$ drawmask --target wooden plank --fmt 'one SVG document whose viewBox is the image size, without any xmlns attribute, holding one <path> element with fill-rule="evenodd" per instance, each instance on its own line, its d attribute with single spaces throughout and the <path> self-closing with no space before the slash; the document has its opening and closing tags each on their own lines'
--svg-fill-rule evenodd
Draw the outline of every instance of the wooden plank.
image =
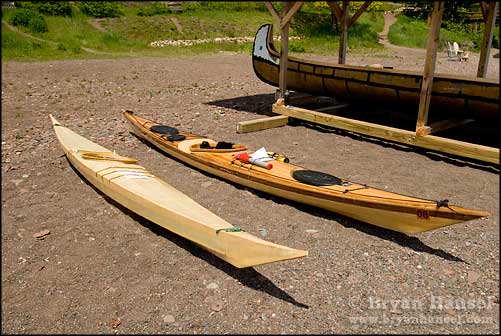
<svg viewBox="0 0 501 336">
<path fill-rule="evenodd" d="M 342 11 L 337 2 L 328 1 L 327 3 L 336 17 L 338 21 L 341 21 L 342 15 Z"/>
<path fill-rule="evenodd" d="M 257 131 L 272 128 L 283 126 L 287 124 L 289 117 L 287 116 L 279 115 L 277 116 L 268 117 L 252 120 L 239 122 L 237 125 L 237 133 L 245 133 Z"/>
<path fill-rule="evenodd" d="M 478 66 L 477 77 L 485 78 L 487 72 L 488 64 L 490 56 L 490 52 L 495 24 L 497 9 L 498 11 L 498 2 L 490 2 L 488 6 L 487 20 L 486 20 L 481 49 L 479 62 Z"/>
<path fill-rule="evenodd" d="M 439 32 L 445 5 L 445 3 L 440 1 L 435 1 L 432 16 L 431 27 L 428 39 L 428 43 L 425 62 L 422 85 L 421 88 L 416 127 L 416 135 L 424 135 L 425 129 L 422 128 L 427 124 L 429 107 L 430 103 L 433 84 L 433 79 L 435 70 L 437 51 L 439 40 Z"/>
<path fill-rule="evenodd" d="M 430 135 L 422 136 L 417 136 L 414 132 L 386 126 L 332 115 L 291 106 L 278 106 L 274 104 L 271 109 L 275 113 L 341 129 L 401 143 L 465 157 L 482 161 L 499 164 L 499 149 L 435 136 Z"/>
<path fill-rule="evenodd" d="M 345 64 L 348 35 L 349 10 L 349 1 L 343 1 L 343 12 L 341 18 L 341 32 L 339 46 L 339 50 L 338 63 L 341 64 Z"/>
<path fill-rule="evenodd" d="M 288 24 L 293 16 L 299 9 L 303 4 L 303 2 L 302 1 L 298 1 L 294 3 L 292 7 L 285 16 L 282 20 L 280 24 L 280 28 L 282 29 L 285 25 L 286 24 Z"/>
<path fill-rule="evenodd" d="M 365 1 L 365 2 L 357 11 L 352 17 L 349 22 L 348 24 L 348 28 L 352 26 L 352 25 L 363 13 L 370 5 L 373 1 Z"/>
<path fill-rule="evenodd" d="M 268 9 L 274 19 L 277 21 L 278 25 L 280 24 L 280 19 L 279 15 L 276 10 L 273 6 L 271 2 L 266 0 L 265 5 Z"/>
</svg>

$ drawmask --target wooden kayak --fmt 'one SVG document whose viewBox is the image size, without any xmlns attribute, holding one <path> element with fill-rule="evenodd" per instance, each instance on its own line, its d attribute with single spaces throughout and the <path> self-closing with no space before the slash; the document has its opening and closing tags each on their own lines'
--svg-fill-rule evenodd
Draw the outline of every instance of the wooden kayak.
<svg viewBox="0 0 501 336">
<path fill-rule="evenodd" d="M 66 155 L 73 166 L 91 183 L 109 197 L 132 211 L 153 222 L 191 241 L 238 268 L 254 266 L 279 261 L 307 256 L 307 251 L 293 249 L 262 240 L 232 225 L 208 210 L 148 171 L 143 167 L 137 164 L 135 159 L 118 155 L 99 145 L 94 143 L 63 126 L 51 115 L 51 119 L 58 139 Z"/>
<path fill-rule="evenodd" d="M 339 64 L 312 61 L 289 57 L 287 73 L 287 89 L 317 95 L 334 97 L 344 101 L 391 104 L 392 106 L 413 107 L 408 111 L 417 113 L 422 82 L 422 73 L 410 71 Z M 480 121 L 499 121 L 500 115 L 500 100 L 499 81 L 494 79 L 474 78 L 452 75 L 434 74 L 430 108 L 443 117 L 464 117 L 473 118 Z M 260 80 L 275 87 L 279 87 L 279 69 L 280 55 L 273 44 L 272 35 L 272 25 L 266 23 L 257 30 L 254 42 L 252 60 L 254 71 Z"/>
<path fill-rule="evenodd" d="M 199 169 L 241 185 L 285 198 L 325 209 L 378 226 L 405 233 L 419 233 L 466 221 L 488 216 L 488 213 L 450 205 L 447 200 L 436 201 L 407 196 L 370 187 L 326 174 L 305 169 L 296 165 L 273 159 L 271 169 L 239 160 L 240 153 L 254 154 L 242 144 L 234 144 L 228 149 L 217 149 L 217 141 L 186 132 L 140 117 L 130 111 L 125 111 L 124 115 L 131 125 L 132 130 L 135 134 L 151 143 L 167 154 Z M 159 133 L 161 127 L 172 130 L 170 134 Z M 201 148 L 204 143 L 209 144 L 209 148 Z"/>
</svg>

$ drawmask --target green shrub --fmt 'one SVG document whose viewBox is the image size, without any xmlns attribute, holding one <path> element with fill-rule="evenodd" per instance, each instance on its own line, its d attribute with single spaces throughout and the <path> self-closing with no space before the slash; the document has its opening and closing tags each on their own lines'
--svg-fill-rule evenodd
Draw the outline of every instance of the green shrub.
<svg viewBox="0 0 501 336">
<path fill-rule="evenodd" d="M 82 12 L 87 15 L 98 18 L 111 17 L 118 17 L 124 14 L 119 3 L 115 2 L 111 2 L 105 1 L 101 2 L 95 1 L 97 2 L 91 1 L 84 1 L 79 3 L 79 6 Z"/>
<path fill-rule="evenodd" d="M 43 33 L 48 31 L 48 27 L 47 23 L 42 15 L 39 14 L 39 15 L 32 17 L 29 23 L 28 28 L 30 31 L 39 33 Z"/>
<path fill-rule="evenodd" d="M 11 19 L 11 24 L 15 26 L 19 26 L 28 27 L 30 21 L 33 16 L 39 14 L 34 11 L 30 9 L 20 8 L 21 9 L 17 9 Z"/>
<path fill-rule="evenodd" d="M 215 10 L 231 12 L 261 11 L 267 11 L 267 9 L 263 2 L 259 1 L 187 1 L 183 3 L 183 10 L 186 11 L 209 10 Z"/>
<path fill-rule="evenodd" d="M 72 16 L 72 5 L 67 1 L 31 1 L 29 2 L 23 1 L 21 2 L 16 2 L 16 7 L 19 8 L 29 9 L 40 12 L 40 13 L 49 15 L 60 16 Z"/>
<path fill-rule="evenodd" d="M 56 16 L 72 16 L 72 7 L 70 3 L 66 1 L 46 1 L 48 2 L 40 1 L 41 2 L 36 1 L 34 3 L 36 7 L 39 12 L 44 14 Z"/>
<path fill-rule="evenodd" d="M 48 26 L 43 15 L 32 9 L 25 8 L 17 9 L 11 19 L 11 23 L 15 26 L 21 26 L 27 28 L 31 31 L 41 33 L 48 31 Z"/>
<path fill-rule="evenodd" d="M 303 53 L 307 50 L 306 49 L 304 45 L 301 41 L 290 41 L 289 46 L 289 50 L 293 52 Z"/>
<path fill-rule="evenodd" d="M 146 6 L 142 7 L 139 8 L 137 14 L 139 16 L 151 16 L 165 14 L 170 12 L 169 8 L 163 3 L 155 2 L 153 2 Z"/>
</svg>

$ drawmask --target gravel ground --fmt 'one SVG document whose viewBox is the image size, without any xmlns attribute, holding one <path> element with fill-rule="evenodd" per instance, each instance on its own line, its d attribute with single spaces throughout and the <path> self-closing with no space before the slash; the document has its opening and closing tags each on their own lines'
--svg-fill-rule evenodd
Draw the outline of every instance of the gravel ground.
<svg viewBox="0 0 501 336">
<path fill-rule="evenodd" d="M 254 75 L 249 54 L 220 53 L 198 57 L 70 61 L 35 63 L 2 62 L 2 333 L 10 333 L 346 333 L 453 333 L 470 334 L 499 333 L 499 168 L 309 125 L 288 126 L 252 133 L 236 134 L 236 122 L 270 116 L 275 89 L 262 82 Z M 492 216 L 417 235 L 405 235 L 385 230 L 331 213 L 242 188 L 191 168 L 160 153 L 129 133 L 129 127 L 120 112 L 127 108 L 152 119 L 216 139 L 243 143 L 254 149 L 261 147 L 288 155 L 294 163 L 381 188 L 431 199 L 449 199 L 452 204 L 488 211 Z M 181 238 L 121 208 L 83 181 L 66 160 L 50 126 L 49 112 L 69 128 L 118 153 L 139 159 L 142 165 L 225 220 L 267 240 L 310 252 L 307 258 L 238 270 Z M 348 55 L 347 62 L 353 64 L 381 63 L 399 68 L 422 70 L 423 58 L 420 51 L 393 50 L 383 55 Z M 476 54 L 466 63 L 439 61 L 437 72 L 476 74 Z M 499 59 L 491 59 L 488 77 L 499 78 Z"/>
</svg>

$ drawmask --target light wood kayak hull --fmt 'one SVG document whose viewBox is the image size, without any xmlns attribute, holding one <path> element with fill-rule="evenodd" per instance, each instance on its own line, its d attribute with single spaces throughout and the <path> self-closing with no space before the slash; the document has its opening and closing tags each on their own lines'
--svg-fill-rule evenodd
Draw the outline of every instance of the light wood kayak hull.
<svg viewBox="0 0 501 336">
<path fill-rule="evenodd" d="M 234 160 L 233 153 L 216 153 L 191 151 L 192 145 L 199 144 L 203 141 L 216 142 L 187 132 L 178 132 L 187 138 L 181 141 L 169 141 L 157 133 L 151 131 L 150 127 L 160 124 L 138 116 L 128 110 L 124 115 L 131 124 L 132 130 L 135 134 L 151 143 L 167 154 L 199 169 L 241 185 L 295 201 L 326 209 L 346 216 L 388 229 L 405 233 L 417 233 L 436 229 L 465 221 L 487 216 L 488 213 L 450 205 L 441 205 L 435 201 L 397 194 L 347 181 L 347 186 L 340 185 L 326 186 L 314 186 L 297 181 L 290 175 L 296 170 L 300 170 L 304 168 L 288 163 L 273 160 L 273 168 L 269 170 L 254 165 L 242 164 Z"/>
<path fill-rule="evenodd" d="M 279 261 L 307 256 L 307 251 L 293 249 L 262 240 L 244 231 L 231 232 L 235 227 L 197 203 L 187 196 L 152 174 L 143 167 L 135 163 L 126 163 L 115 158 L 115 154 L 103 147 L 90 141 L 58 123 L 56 119 L 51 116 L 52 122 L 58 139 L 67 157 L 74 167 L 91 183 L 109 197 L 125 207 L 153 222 L 177 234 L 186 238 L 209 251 L 227 262 L 239 268 L 259 265 Z M 113 158 L 98 160 L 85 158 L 87 153 L 103 153 Z"/>
<path fill-rule="evenodd" d="M 417 72 L 392 69 L 381 69 L 365 66 L 346 65 L 312 61 L 289 57 L 287 75 L 287 89 L 317 95 L 335 97 L 341 100 L 354 102 L 385 103 L 393 106 L 410 107 L 409 113 L 417 113 L 422 82 L 422 74 Z M 480 121 L 491 122 L 500 121 L 500 104 L 499 81 L 491 79 L 466 77 L 453 75 L 435 74 L 432 88 L 430 109 L 444 118 L 449 117 L 464 117 L 473 118 Z M 273 44 L 272 35 L 272 25 L 266 23 L 257 31 L 254 43 L 252 59 L 254 71 L 258 78 L 268 84 L 278 87 L 279 83 L 279 54 Z"/>
</svg>

